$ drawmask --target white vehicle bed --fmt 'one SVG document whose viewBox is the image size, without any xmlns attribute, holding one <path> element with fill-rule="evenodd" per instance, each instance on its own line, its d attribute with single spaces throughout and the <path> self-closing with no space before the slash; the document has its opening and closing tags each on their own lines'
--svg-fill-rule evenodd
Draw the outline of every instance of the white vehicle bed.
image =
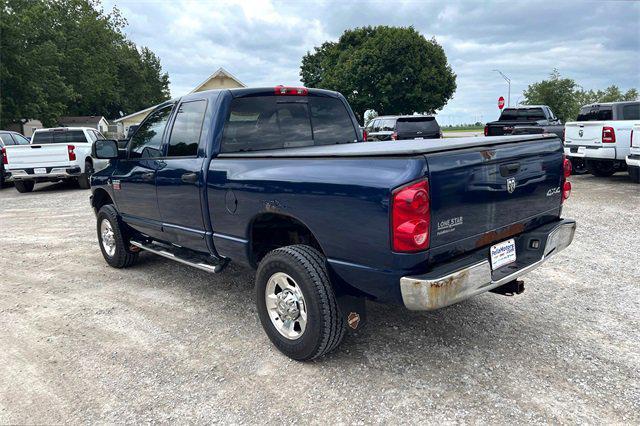
<svg viewBox="0 0 640 426">
<path fill-rule="evenodd" d="M 632 130 L 631 139 L 630 153 L 626 158 L 626 163 L 628 168 L 629 174 L 635 183 L 640 183 L 640 124 L 636 124 Z"/>
<path fill-rule="evenodd" d="M 630 152 L 631 131 L 634 125 L 640 124 L 640 101 L 605 103 L 582 106 L 577 121 L 565 123 L 565 154 L 570 157 L 583 158 L 590 172 L 596 176 L 610 176 L 616 172 L 627 168 L 626 158 Z"/>
<path fill-rule="evenodd" d="M 68 127 L 35 130 L 29 145 L 7 146 L 5 150 L 6 161 L 5 168 L 10 173 L 19 192 L 31 192 L 36 182 L 53 182 L 63 180 L 77 180 L 80 187 L 89 189 L 89 178 L 92 173 L 105 167 L 109 163 L 104 160 L 99 160 L 91 158 L 91 150 L 93 141 L 105 138 L 96 129 L 78 127 L 74 128 Z"/>
</svg>

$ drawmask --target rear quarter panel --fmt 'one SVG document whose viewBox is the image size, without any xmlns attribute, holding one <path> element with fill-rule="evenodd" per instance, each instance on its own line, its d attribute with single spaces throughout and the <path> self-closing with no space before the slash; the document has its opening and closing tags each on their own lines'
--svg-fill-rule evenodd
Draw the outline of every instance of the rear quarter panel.
<svg viewBox="0 0 640 426">
<path fill-rule="evenodd" d="M 307 226 L 317 239 L 333 270 L 347 282 L 371 295 L 387 300 L 398 299 L 397 276 L 399 270 L 411 270 L 417 263 L 426 260 L 426 254 L 396 255 L 391 252 L 389 237 L 389 198 L 392 189 L 426 174 L 426 162 L 423 156 L 407 158 L 286 158 L 235 158 L 213 159 L 209 166 L 207 183 L 209 210 L 214 231 L 214 243 L 219 254 L 247 264 L 251 222 L 262 213 L 275 213 L 295 218 Z M 233 212 L 233 199 L 237 200 L 237 208 Z"/>
</svg>

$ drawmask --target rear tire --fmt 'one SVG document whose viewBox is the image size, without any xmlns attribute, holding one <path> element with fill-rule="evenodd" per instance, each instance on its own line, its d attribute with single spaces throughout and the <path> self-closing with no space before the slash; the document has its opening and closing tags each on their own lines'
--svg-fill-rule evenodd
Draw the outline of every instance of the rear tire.
<svg viewBox="0 0 640 426">
<path fill-rule="evenodd" d="M 587 161 L 587 167 L 589 171 L 593 176 L 600 177 L 609 177 L 616 173 L 616 169 L 613 162 L 603 161 Z"/>
<path fill-rule="evenodd" d="M 14 185 L 16 189 L 19 193 L 25 193 L 32 192 L 34 188 L 35 182 L 33 181 L 15 180 Z"/>
<path fill-rule="evenodd" d="M 634 183 L 640 184 L 640 167 L 634 167 L 628 167 L 628 172 L 631 179 Z"/>
<path fill-rule="evenodd" d="M 585 163 L 584 159 L 578 158 L 570 158 L 570 160 L 572 164 L 572 170 L 571 174 L 574 175 L 582 175 L 588 173 L 588 170 Z"/>
<path fill-rule="evenodd" d="M 84 173 L 79 176 L 78 179 L 78 186 L 82 189 L 90 189 L 90 178 L 94 171 L 92 162 L 87 160 L 85 163 Z"/>
<path fill-rule="evenodd" d="M 97 231 L 99 244 L 104 258 L 109 265 L 116 268 L 125 268 L 134 264 L 138 256 L 138 252 L 132 252 L 129 248 L 129 239 L 125 232 L 123 232 L 123 227 L 118 218 L 117 212 L 113 205 L 109 204 L 100 208 L 97 217 Z"/>
<path fill-rule="evenodd" d="M 293 245 L 276 249 L 268 253 L 260 263 L 256 276 L 256 293 L 258 314 L 263 327 L 270 340 L 282 353 L 295 360 L 305 361 L 320 357 L 336 348 L 344 337 L 345 325 L 328 274 L 325 257 L 314 248 L 304 245 Z"/>
</svg>

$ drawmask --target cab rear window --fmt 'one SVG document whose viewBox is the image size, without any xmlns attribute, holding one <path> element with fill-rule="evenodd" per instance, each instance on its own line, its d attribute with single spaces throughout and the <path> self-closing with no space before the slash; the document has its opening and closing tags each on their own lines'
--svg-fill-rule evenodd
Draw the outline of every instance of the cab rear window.
<svg viewBox="0 0 640 426">
<path fill-rule="evenodd" d="M 502 113 L 498 121 L 535 121 L 542 120 L 546 119 L 544 112 L 541 108 L 520 108 L 514 109 L 506 108 Z"/>
<path fill-rule="evenodd" d="M 66 131 L 49 131 L 35 132 L 32 138 L 32 144 L 36 145 L 37 144 L 66 143 L 85 143 L 87 140 L 82 130 L 72 130 Z"/>
<path fill-rule="evenodd" d="M 610 106 L 590 106 L 586 107 L 581 108 L 576 121 L 604 121 L 613 120 L 613 108 Z"/>
<path fill-rule="evenodd" d="M 229 115 L 224 126 L 221 152 L 238 152 L 321 145 L 329 145 L 353 142 L 357 140 L 356 130 L 344 105 L 340 99 L 320 96 L 252 96 L 232 99 Z"/>
<path fill-rule="evenodd" d="M 426 117 L 414 118 L 408 117 L 410 118 L 398 118 L 396 128 L 398 132 L 416 132 L 420 131 L 424 132 L 427 131 L 431 132 L 439 130 L 439 127 L 434 117 Z"/>
</svg>

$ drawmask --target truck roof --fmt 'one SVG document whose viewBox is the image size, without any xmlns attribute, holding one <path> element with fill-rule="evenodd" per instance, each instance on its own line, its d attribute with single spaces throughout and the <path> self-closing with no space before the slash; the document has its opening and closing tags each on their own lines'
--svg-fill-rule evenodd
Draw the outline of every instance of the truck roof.
<svg viewBox="0 0 640 426">
<path fill-rule="evenodd" d="M 82 130 L 97 130 L 97 129 L 89 127 L 56 127 L 52 128 L 47 128 L 37 129 L 33 132 L 56 131 L 61 131 Z"/>
<path fill-rule="evenodd" d="M 435 118 L 435 116 L 434 115 L 422 114 L 417 114 L 415 115 L 387 115 L 374 117 L 372 120 L 377 119 L 388 119 L 415 118 L 426 117 L 431 118 Z"/>
<path fill-rule="evenodd" d="M 515 106 L 505 107 L 505 109 L 521 109 L 540 108 L 550 108 L 546 105 L 523 105 L 522 104 Z"/>
<path fill-rule="evenodd" d="M 636 104 L 640 102 L 640 100 L 634 100 L 632 101 L 627 101 L 607 102 L 598 102 L 584 105 L 580 108 L 589 107 L 606 106 L 610 106 L 628 104 Z"/>
</svg>

